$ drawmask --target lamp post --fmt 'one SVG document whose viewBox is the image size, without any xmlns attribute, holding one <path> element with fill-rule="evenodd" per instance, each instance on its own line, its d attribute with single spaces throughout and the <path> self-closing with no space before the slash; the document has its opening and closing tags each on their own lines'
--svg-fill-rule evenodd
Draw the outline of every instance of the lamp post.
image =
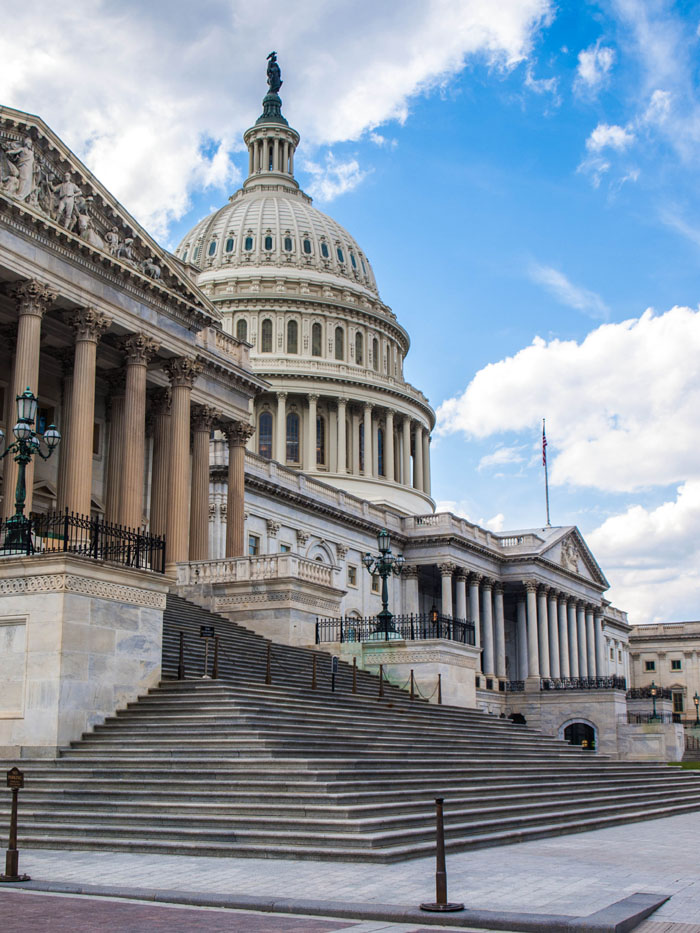
<svg viewBox="0 0 700 933">
<path fill-rule="evenodd" d="M 16 439 L 0 456 L 0 460 L 10 454 L 14 454 L 13 460 L 18 463 L 18 475 L 15 493 L 15 514 L 7 520 L 7 533 L 2 547 L 31 549 L 30 522 L 24 513 L 26 498 L 26 468 L 33 456 L 38 455 L 44 460 L 48 460 L 60 442 L 61 436 L 55 425 L 51 424 L 41 436 L 34 431 L 37 408 L 37 399 L 28 386 L 24 393 L 16 397 L 17 411 L 17 421 L 12 430 Z M 0 446 L 5 442 L 5 433 L 0 428 Z M 48 450 L 46 454 L 41 450 L 42 437 Z"/>
<path fill-rule="evenodd" d="M 382 589 L 381 593 L 382 609 L 378 615 L 379 625 L 376 631 L 383 633 L 387 639 L 389 634 L 395 631 L 392 621 L 393 617 L 388 608 L 388 590 L 387 579 L 391 574 L 400 575 L 404 565 L 404 559 L 402 555 L 393 555 L 390 546 L 390 534 L 386 529 L 382 529 L 377 536 L 379 555 L 374 557 L 368 552 L 362 557 L 362 562 L 371 575 L 378 574 L 382 581 Z"/>
<path fill-rule="evenodd" d="M 693 701 L 695 705 L 696 712 L 696 716 L 695 725 L 696 727 L 700 726 L 700 718 L 699 713 L 700 697 L 696 691 L 693 697 Z"/>
<path fill-rule="evenodd" d="M 658 689 L 653 680 L 650 686 L 650 694 L 652 698 L 653 705 L 652 720 L 656 720 L 658 718 L 656 708 L 656 698 L 658 693 Z"/>
</svg>

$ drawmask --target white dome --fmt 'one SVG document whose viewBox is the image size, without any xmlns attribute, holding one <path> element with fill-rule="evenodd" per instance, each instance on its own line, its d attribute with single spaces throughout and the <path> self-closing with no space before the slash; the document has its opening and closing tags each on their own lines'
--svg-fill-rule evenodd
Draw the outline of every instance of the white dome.
<svg viewBox="0 0 700 933">
<path fill-rule="evenodd" d="M 269 274 L 280 268 L 291 277 L 320 278 L 324 281 L 369 292 L 374 298 L 378 297 L 377 287 L 369 261 L 356 242 L 340 224 L 311 205 L 311 199 L 302 192 L 280 184 L 263 189 L 239 190 L 231 198 L 228 204 L 201 221 L 182 240 L 174 253 L 182 260 L 191 263 L 204 272 L 211 270 L 219 278 L 227 269 L 236 270 L 237 277 L 253 274 Z"/>
</svg>

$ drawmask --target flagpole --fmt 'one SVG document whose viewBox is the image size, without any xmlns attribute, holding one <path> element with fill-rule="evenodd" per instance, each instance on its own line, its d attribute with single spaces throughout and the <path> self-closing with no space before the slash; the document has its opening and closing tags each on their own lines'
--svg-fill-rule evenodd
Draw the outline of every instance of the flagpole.
<svg viewBox="0 0 700 933">
<path fill-rule="evenodd" d="M 545 478 L 546 515 L 546 523 L 549 528 L 551 526 L 550 513 L 548 479 L 548 472 L 546 451 L 547 443 L 545 431 L 545 420 L 543 417 L 542 428 L 542 453 Z"/>
</svg>

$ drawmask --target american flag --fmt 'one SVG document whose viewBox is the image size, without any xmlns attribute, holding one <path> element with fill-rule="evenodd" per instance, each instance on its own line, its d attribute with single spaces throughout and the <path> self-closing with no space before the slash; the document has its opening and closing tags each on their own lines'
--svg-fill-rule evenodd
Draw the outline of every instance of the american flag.
<svg viewBox="0 0 700 933">
<path fill-rule="evenodd" d="M 542 439 L 542 463 L 546 468 L 547 462 L 547 454 L 546 456 L 547 441 L 545 431 L 545 421 L 543 418 Z"/>
</svg>

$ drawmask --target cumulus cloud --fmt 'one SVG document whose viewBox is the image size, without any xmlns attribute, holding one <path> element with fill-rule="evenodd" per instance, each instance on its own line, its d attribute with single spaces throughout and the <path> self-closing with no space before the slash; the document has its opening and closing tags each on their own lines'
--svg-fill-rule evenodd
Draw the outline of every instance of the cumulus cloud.
<svg viewBox="0 0 700 933">
<path fill-rule="evenodd" d="M 535 78 L 532 66 L 528 65 L 526 69 L 525 80 L 525 87 L 538 95 L 551 95 L 554 106 L 559 106 L 561 103 L 561 99 L 558 93 L 558 77 L 540 78 Z"/>
<path fill-rule="evenodd" d="M 335 158 L 332 152 L 327 152 L 323 165 L 307 160 L 303 165 L 304 170 L 310 174 L 312 178 L 311 183 L 307 185 L 308 192 L 314 197 L 324 202 L 330 202 L 337 197 L 354 189 L 367 176 L 367 171 L 363 171 L 356 159 L 342 161 Z"/>
<path fill-rule="evenodd" d="M 564 273 L 550 266 L 532 263 L 528 270 L 529 277 L 536 283 L 542 286 L 564 305 L 581 311 L 595 318 L 606 318 L 608 314 L 608 307 L 598 294 L 576 285 L 570 281 Z"/>
<path fill-rule="evenodd" d="M 525 459 L 522 454 L 523 446 L 503 446 L 496 449 L 493 453 L 484 456 L 479 460 L 478 469 L 482 470 L 513 464 L 522 463 Z"/>
<path fill-rule="evenodd" d="M 436 512 L 449 512 L 454 515 L 479 526 L 495 532 L 499 532 L 503 530 L 505 517 L 501 512 L 487 519 L 483 517 L 476 519 L 472 518 L 470 512 L 470 504 L 463 500 L 442 500 L 436 502 Z"/>
<path fill-rule="evenodd" d="M 574 84 L 574 91 L 580 94 L 595 94 L 603 87 L 615 61 L 615 52 L 612 48 L 601 45 L 600 39 L 595 44 L 579 52 L 576 77 Z"/>
<path fill-rule="evenodd" d="M 447 0 L 406 0 L 398 17 L 394 7 L 358 0 L 279 5 L 267 0 L 253 4 L 235 0 L 204 0 L 196 5 L 179 0 L 149 2 L 94 0 L 87 13 L 83 5 L 40 2 L 13 6 L 12 16 L 0 33 L 0 99 L 5 105 L 40 114 L 137 218 L 159 236 L 189 208 L 191 194 L 210 186 L 229 188 L 239 180 L 230 156 L 245 128 L 257 117 L 265 86 L 265 57 L 276 40 L 285 82 L 282 91 L 308 146 L 359 138 L 389 120 L 405 120 L 412 98 L 446 81 L 475 56 L 493 67 L 510 68 L 528 56 L 533 37 L 550 15 L 550 0 L 502 0 L 497 4 L 471 0 L 455 5 Z M 278 39 L 271 39 L 270 23 Z"/>
<path fill-rule="evenodd" d="M 586 147 L 589 152 L 599 153 L 606 148 L 610 148 L 617 151 L 621 151 L 627 148 L 634 140 L 634 134 L 627 128 L 617 125 L 612 125 L 604 123 L 599 123 L 586 140 Z"/>
</svg>

